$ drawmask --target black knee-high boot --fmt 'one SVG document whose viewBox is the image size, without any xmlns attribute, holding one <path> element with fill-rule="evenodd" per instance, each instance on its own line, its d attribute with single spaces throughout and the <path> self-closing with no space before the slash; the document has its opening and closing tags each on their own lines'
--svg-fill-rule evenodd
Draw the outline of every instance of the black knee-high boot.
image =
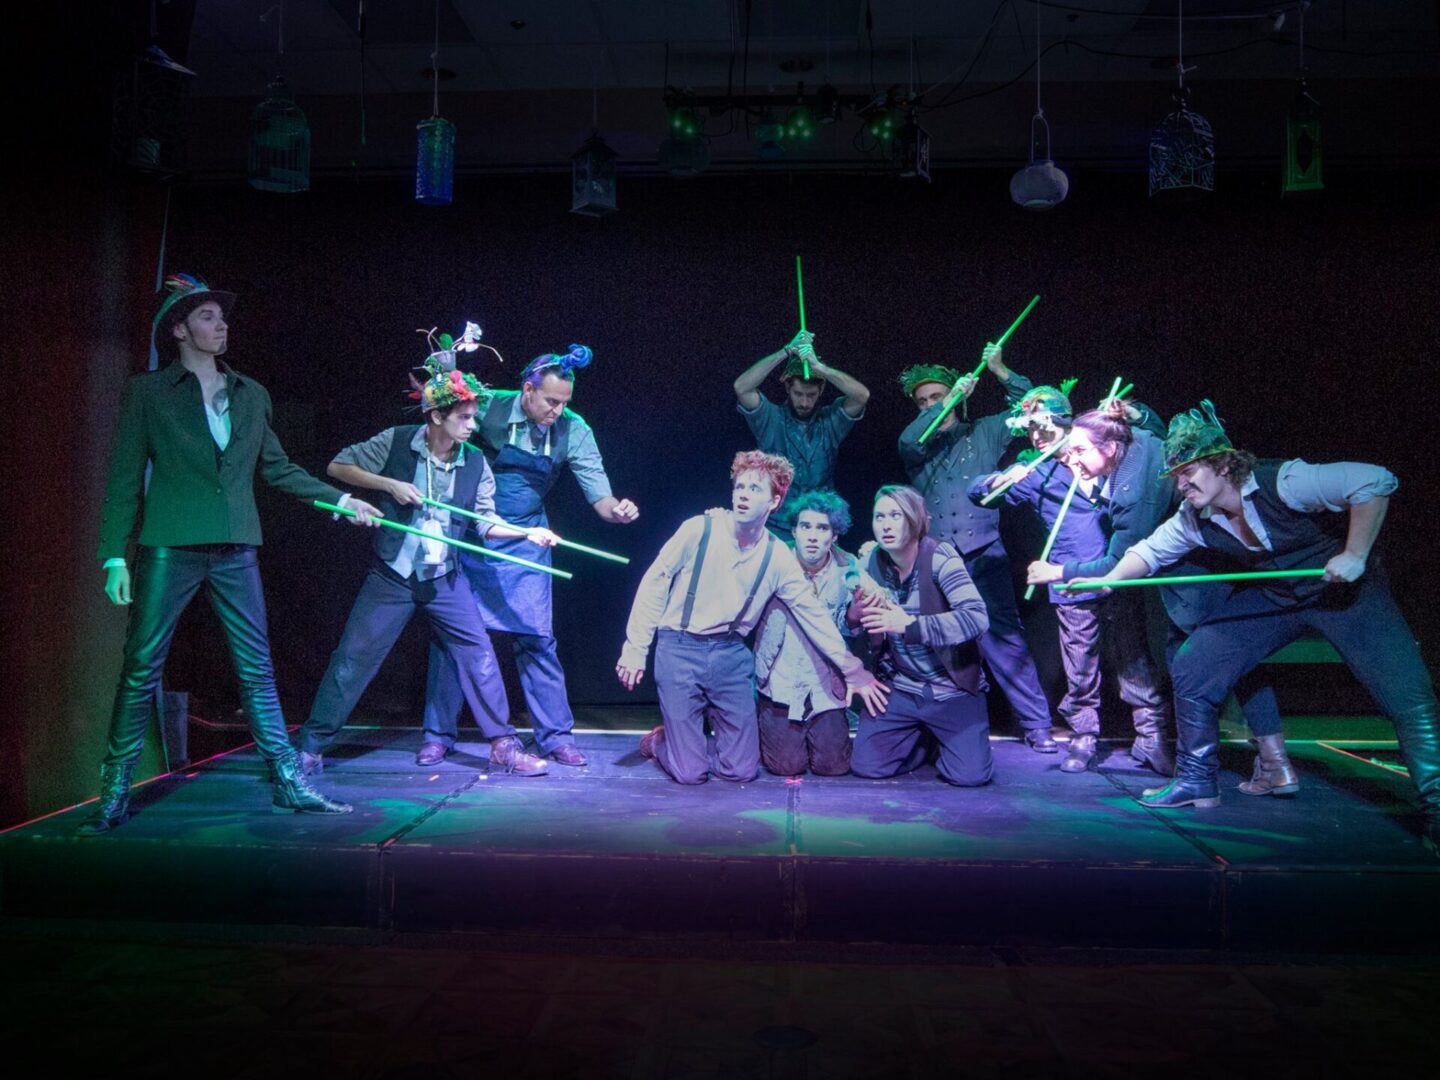
<svg viewBox="0 0 1440 1080">
<path fill-rule="evenodd" d="M 1220 801 L 1217 783 L 1218 771 L 1218 712 L 1214 707 L 1196 700 L 1178 697 L 1175 701 L 1175 716 L 1178 736 L 1175 779 L 1163 788 L 1147 789 L 1140 800 L 1142 805 L 1159 808 L 1174 808 L 1188 806 L 1206 808 L 1218 805 Z"/>
<path fill-rule="evenodd" d="M 1436 706 L 1434 701 L 1393 715 L 1392 720 L 1396 730 L 1401 752 L 1416 790 L 1424 814 L 1425 842 L 1431 850 L 1440 856 L 1440 727 L 1437 723 Z"/>
</svg>

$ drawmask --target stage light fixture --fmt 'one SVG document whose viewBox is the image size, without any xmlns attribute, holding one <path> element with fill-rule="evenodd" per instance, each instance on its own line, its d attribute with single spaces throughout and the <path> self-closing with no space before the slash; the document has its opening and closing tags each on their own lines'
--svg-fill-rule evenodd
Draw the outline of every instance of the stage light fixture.
<svg viewBox="0 0 1440 1080">
<path fill-rule="evenodd" d="M 784 138 L 786 130 L 776 117 L 773 111 L 767 109 L 759 122 L 754 126 L 754 136 L 757 146 L 758 156 L 763 160 L 777 160 L 783 157 L 785 153 Z"/>
<path fill-rule="evenodd" d="M 572 157 L 572 213 L 599 218 L 617 210 L 616 198 L 617 155 L 597 133 L 591 136 Z"/>
<path fill-rule="evenodd" d="M 669 122 L 671 137 L 680 140 L 692 140 L 699 137 L 703 126 L 700 117 L 694 108 L 687 106 L 680 106 L 669 109 Z"/>
<path fill-rule="evenodd" d="M 887 142 L 893 138 L 899 125 L 899 121 L 894 109 L 887 106 L 872 113 L 866 121 L 865 130 L 870 136 L 878 141 Z"/>
<path fill-rule="evenodd" d="M 811 139 L 815 132 L 815 118 L 808 106 L 801 104 L 789 110 L 785 124 L 785 139 L 789 142 L 799 142 Z"/>
</svg>

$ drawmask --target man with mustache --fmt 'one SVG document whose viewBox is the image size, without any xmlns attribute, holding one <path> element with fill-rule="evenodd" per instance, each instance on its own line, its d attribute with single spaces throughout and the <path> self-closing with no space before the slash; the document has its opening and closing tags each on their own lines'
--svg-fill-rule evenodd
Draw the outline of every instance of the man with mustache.
<svg viewBox="0 0 1440 1080">
<path fill-rule="evenodd" d="M 1235 570 L 1324 569 L 1323 577 L 1267 580 L 1237 589 L 1185 640 L 1171 665 L 1179 740 L 1175 781 L 1146 791 L 1140 802 L 1154 807 L 1211 806 L 1218 804 L 1218 709 L 1232 686 L 1264 658 L 1308 630 L 1326 637 L 1391 720 L 1425 815 L 1424 842 L 1433 852 L 1440 843 L 1440 746 L 1434 689 L 1412 632 L 1390 594 L 1383 566 L 1371 553 L 1398 481 L 1386 468 L 1350 462 L 1316 465 L 1298 459 L 1262 461 L 1232 445 L 1209 401 L 1172 420 L 1164 445 L 1164 468 L 1176 478 L 1183 504 L 1175 515 L 1131 549 L 1096 584 L 1148 576 L 1202 548 L 1219 555 Z"/>
</svg>

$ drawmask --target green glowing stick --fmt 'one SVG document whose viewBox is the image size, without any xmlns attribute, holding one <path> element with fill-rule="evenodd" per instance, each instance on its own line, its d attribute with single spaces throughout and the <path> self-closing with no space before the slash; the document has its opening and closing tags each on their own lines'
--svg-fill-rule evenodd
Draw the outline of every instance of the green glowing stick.
<svg viewBox="0 0 1440 1080">
<path fill-rule="evenodd" d="M 493 525 L 512 528 L 523 528 L 506 521 L 461 508 L 447 503 L 422 496 L 422 501 L 427 505 L 445 509 L 471 519 Z M 558 545 L 623 564 L 628 564 L 630 560 L 626 557 L 610 553 L 571 541 L 556 538 Z"/>
<path fill-rule="evenodd" d="M 922 434 L 917 442 L 924 444 L 954 408 L 958 401 L 958 396 L 952 392 L 951 399 L 947 401 L 941 412 Z M 1040 299 L 1040 295 L 1036 294 L 1012 324 L 994 344 L 1002 348 L 1007 340 L 1025 319 Z M 978 379 L 986 367 L 987 361 L 982 361 L 970 375 L 971 379 Z M 957 389 L 962 383 L 957 382 Z"/>
<path fill-rule="evenodd" d="M 1326 572 L 1322 567 L 1279 571 L 1242 572 L 1208 575 L 1189 575 L 1162 577 L 1153 577 L 1102 582 L 1094 581 L 1085 582 L 1075 581 L 1054 585 L 1058 591 L 1081 591 L 1120 587 L 1218 582 L 1320 577 Z"/>
<path fill-rule="evenodd" d="M 572 573 L 444 536 L 438 536 L 413 527 L 381 518 L 375 518 L 380 526 L 426 538 L 439 540 L 448 545 L 482 555 L 518 564 L 537 571 L 568 580 L 574 577 Z M 313 505 L 321 510 L 350 517 L 357 517 L 357 511 L 321 500 L 314 500 Z"/>
<path fill-rule="evenodd" d="M 981 507 L 988 505 L 1015 484 L 1023 480 L 1036 470 L 1043 463 L 1068 444 L 1068 435 L 1058 440 L 1036 458 L 1018 475 L 1002 484 L 985 495 L 980 502 Z"/>
<path fill-rule="evenodd" d="M 1106 403 L 1112 400 L 1116 397 L 1122 381 L 1121 377 L 1117 376 L 1112 384 L 1110 391 L 1105 397 L 1101 399 L 1101 407 L 1104 407 Z"/>
<path fill-rule="evenodd" d="M 1045 543 L 1039 561 L 1047 563 L 1065 517 L 1076 493 L 1081 477 L 1077 470 L 1074 476 Z M 1032 598 L 1035 590 L 1035 584 L 1030 584 L 1022 597 L 1027 601 Z"/>
<path fill-rule="evenodd" d="M 801 258 L 797 253 L 796 260 L 796 268 L 800 329 L 802 333 L 807 331 L 801 262 Z M 810 381 L 810 371 L 807 358 L 802 351 L 803 377 L 804 381 Z"/>
</svg>

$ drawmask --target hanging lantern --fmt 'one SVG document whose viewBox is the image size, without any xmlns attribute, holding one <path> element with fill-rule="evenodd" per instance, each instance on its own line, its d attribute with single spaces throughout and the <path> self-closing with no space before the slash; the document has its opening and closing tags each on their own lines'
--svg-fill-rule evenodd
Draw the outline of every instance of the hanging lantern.
<svg viewBox="0 0 1440 1080">
<path fill-rule="evenodd" d="M 1290 193 L 1322 190 L 1320 104 L 1310 95 L 1305 79 L 1301 78 L 1298 83 L 1297 91 L 1286 117 L 1286 151 L 1283 174 L 1283 193 Z"/>
<path fill-rule="evenodd" d="M 278 75 L 267 87 L 267 97 L 258 104 L 253 114 L 248 151 L 248 183 L 259 190 L 298 194 L 309 189 L 311 136 L 305 113 L 299 108 L 283 78 Z"/>
<path fill-rule="evenodd" d="M 603 216 L 617 210 L 616 197 L 617 155 L 597 134 L 593 134 L 572 157 L 572 203 L 571 212 L 594 217 Z"/>
<path fill-rule="evenodd" d="M 451 205 L 453 193 L 455 126 L 447 120 L 438 116 L 417 123 L 417 154 L 415 180 L 415 200 L 426 205 Z"/>
<path fill-rule="evenodd" d="M 1149 146 L 1149 195 L 1153 197 L 1164 192 L 1191 190 L 1208 193 L 1213 191 L 1215 178 L 1215 158 L 1213 134 L 1209 121 L 1188 109 L 1189 89 L 1182 86 L 1174 96 L 1175 109 L 1166 116 L 1152 134 Z"/>
<path fill-rule="evenodd" d="M 1021 168 L 1012 177 L 1009 187 L 1011 198 L 1018 206 L 1033 210 L 1050 210 L 1065 199 L 1068 193 L 1069 182 L 1067 174 L 1050 159 L 1050 131 L 1042 110 L 1031 119 L 1031 157 L 1029 165 Z M 1043 127 L 1045 157 L 1038 159 L 1034 156 L 1037 139 L 1036 121 Z"/>
<path fill-rule="evenodd" d="M 676 177 L 687 178 L 699 175 L 709 166 L 711 158 L 711 148 L 708 140 L 703 138 L 685 139 L 671 137 L 662 141 L 658 149 L 658 165 L 668 174 Z"/>
<path fill-rule="evenodd" d="M 114 160 L 145 173 L 167 176 L 177 173 L 184 165 L 184 118 L 191 80 L 197 73 L 173 60 L 155 43 L 133 56 L 130 64 L 117 72 L 112 101 L 111 155 Z"/>
</svg>

